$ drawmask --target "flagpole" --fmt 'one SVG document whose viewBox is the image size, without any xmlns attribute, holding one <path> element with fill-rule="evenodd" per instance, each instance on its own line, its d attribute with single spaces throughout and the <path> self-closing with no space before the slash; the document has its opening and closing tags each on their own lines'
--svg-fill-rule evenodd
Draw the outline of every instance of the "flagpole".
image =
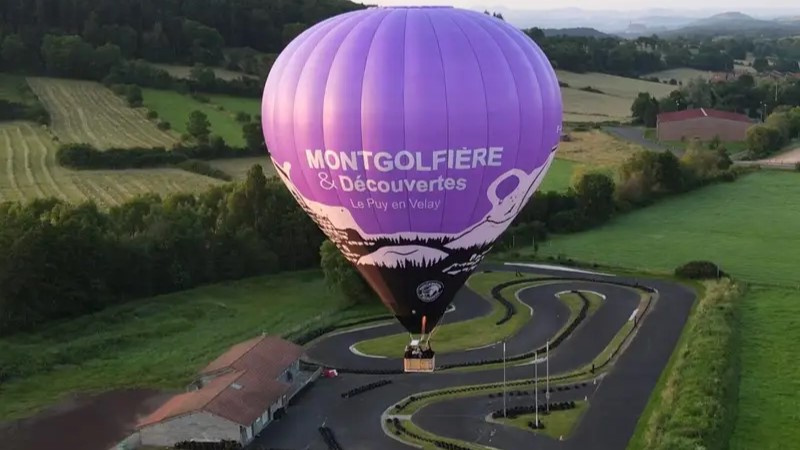
<svg viewBox="0 0 800 450">
<path fill-rule="evenodd" d="M 549 340 L 547 340 L 546 345 L 546 389 L 547 411 L 549 414 L 549 407 L 550 403 L 549 401 L 550 397 L 549 380 Z"/>
<path fill-rule="evenodd" d="M 535 369 L 535 423 L 538 430 L 539 419 L 538 418 L 538 349 L 535 353 L 534 365 Z"/>
</svg>

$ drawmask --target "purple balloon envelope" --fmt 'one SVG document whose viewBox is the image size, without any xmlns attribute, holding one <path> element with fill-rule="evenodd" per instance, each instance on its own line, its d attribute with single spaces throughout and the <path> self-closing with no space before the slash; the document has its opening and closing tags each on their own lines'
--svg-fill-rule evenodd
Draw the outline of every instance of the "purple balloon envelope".
<svg viewBox="0 0 800 450">
<path fill-rule="evenodd" d="M 476 12 L 446 7 L 389 8 L 377 7 L 340 15 L 321 22 L 298 36 L 278 57 L 267 79 L 261 106 L 265 139 L 277 172 L 299 203 L 360 272 L 409 332 L 421 333 L 424 315 L 429 332 L 440 320 L 452 298 L 537 189 L 552 162 L 559 143 L 562 120 L 562 104 L 558 80 L 546 56 L 530 38 L 504 21 Z"/>
</svg>

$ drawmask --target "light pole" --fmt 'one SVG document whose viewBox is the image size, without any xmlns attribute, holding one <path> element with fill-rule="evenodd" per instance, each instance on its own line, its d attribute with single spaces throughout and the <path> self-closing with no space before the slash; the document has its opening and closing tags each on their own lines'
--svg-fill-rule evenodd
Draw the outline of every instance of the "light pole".
<svg viewBox="0 0 800 450">
<path fill-rule="evenodd" d="M 535 423 L 538 430 L 539 419 L 538 418 L 538 349 L 535 352 L 534 364 L 535 370 L 535 380 L 534 378 L 535 386 Z"/>
<path fill-rule="evenodd" d="M 546 398 L 547 404 L 546 409 L 549 414 L 549 408 L 550 404 L 549 399 L 550 399 L 549 380 L 549 340 L 547 340 L 546 345 Z"/>
<path fill-rule="evenodd" d="M 506 400 L 507 396 L 506 391 L 506 343 L 507 342 L 503 341 L 503 417 L 507 419 L 506 410 Z"/>
</svg>

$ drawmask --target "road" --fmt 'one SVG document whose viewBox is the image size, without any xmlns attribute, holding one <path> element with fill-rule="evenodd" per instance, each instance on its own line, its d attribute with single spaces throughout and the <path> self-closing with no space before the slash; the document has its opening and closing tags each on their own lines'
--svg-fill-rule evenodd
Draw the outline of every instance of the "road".
<svg viewBox="0 0 800 450">
<path fill-rule="evenodd" d="M 507 341 L 507 356 L 525 353 L 541 346 L 564 326 L 569 313 L 554 294 L 563 290 L 581 289 L 594 291 L 606 296 L 599 309 L 578 327 L 550 357 L 550 375 L 568 372 L 590 363 L 611 341 L 639 304 L 640 298 L 638 291 L 618 284 L 646 285 L 658 290 L 658 299 L 644 318 L 635 337 L 603 380 L 577 390 L 554 393 L 553 401 L 582 399 L 589 395 L 591 405 L 572 436 L 562 442 L 514 428 L 487 422 L 483 418 L 499 406 L 485 395 L 430 404 L 411 417 L 415 424 L 436 434 L 505 449 L 532 448 L 585 449 L 589 448 L 624 449 L 659 377 L 677 342 L 694 300 L 695 293 L 681 285 L 659 280 L 642 280 L 611 276 L 590 275 L 557 270 L 513 268 L 543 277 L 558 277 L 560 281 L 528 288 L 520 292 L 519 298 L 537 312 L 524 328 Z M 254 448 L 327 449 L 316 428 L 324 424 L 332 429 L 344 449 L 404 449 L 410 447 L 387 436 L 381 426 L 381 413 L 409 395 L 424 391 L 502 381 L 502 368 L 480 371 L 385 375 L 343 374 L 335 379 L 321 379 L 288 409 L 286 417 L 268 427 L 258 439 Z M 331 367 L 401 369 L 401 360 L 366 358 L 351 353 L 350 346 L 362 340 L 399 332 L 399 326 L 391 324 L 343 333 L 318 341 L 307 350 L 309 358 Z M 489 313 L 491 304 L 465 288 L 455 301 L 456 309 L 445 322 L 467 320 Z M 437 364 L 482 359 L 494 359 L 502 355 L 498 345 L 466 352 L 437 355 Z M 343 392 L 379 379 L 389 379 L 393 383 L 345 400 L 339 396 Z M 507 368 L 508 381 L 532 378 L 534 366 L 527 365 Z M 483 265 L 484 270 L 511 270 L 504 265 Z"/>
</svg>

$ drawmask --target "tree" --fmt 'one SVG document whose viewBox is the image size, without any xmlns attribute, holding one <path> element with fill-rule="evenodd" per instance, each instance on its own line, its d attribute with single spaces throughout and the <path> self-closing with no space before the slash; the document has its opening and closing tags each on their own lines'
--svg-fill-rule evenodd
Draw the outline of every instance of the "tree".
<svg viewBox="0 0 800 450">
<path fill-rule="evenodd" d="M 729 168 L 732 163 L 725 150 L 721 148 L 709 149 L 704 147 L 699 143 L 693 142 L 688 146 L 686 151 L 681 158 L 681 163 L 688 168 L 697 180 L 705 180 L 710 178 Z"/>
<path fill-rule="evenodd" d="M 615 185 L 613 180 L 608 175 L 601 173 L 588 173 L 581 176 L 579 180 L 573 187 L 577 200 L 578 209 L 589 222 L 595 224 L 604 222 L 610 218 L 615 209 L 614 200 Z"/>
<path fill-rule="evenodd" d="M 770 69 L 770 65 L 767 59 L 763 57 L 759 57 L 754 59 L 752 66 L 756 71 L 760 72 L 764 72 Z"/>
<path fill-rule="evenodd" d="M 206 90 L 212 88 L 216 82 L 216 75 L 213 69 L 197 63 L 190 71 L 190 78 L 197 83 L 198 90 Z"/>
<path fill-rule="evenodd" d="M 196 110 L 190 114 L 187 124 L 187 131 L 189 135 L 201 142 L 207 142 L 210 134 L 210 127 L 211 125 L 206 114 L 200 111 Z"/>
<path fill-rule="evenodd" d="M 645 123 L 646 117 L 648 113 L 648 109 L 651 109 L 653 100 L 654 100 L 649 93 L 644 92 L 638 94 L 631 107 L 632 115 L 636 123 Z"/>
<path fill-rule="evenodd" d="M 255 121 L 249 122 L 243 125 L 242 130 L 246 144 L 246 148 L 253 151 L 266 150 L 266 145 L 262 129 L 262 125 L 260 119 Z"/>
<path fill-rule="evenodd" d="M 777 129 L 767 126 L 758 125 L 750 128 L 747 132 L 747 136 L 746 140 L 748 149 L 751 156 L 756 157 L 762 157 L 766 156 L 780 148 L 781 135 Z"/>
<path fill-rule="evenodd" d="M 132 85 L 127 87 L 125 94 L 126 100 L 129 106 L 134 107 L 141 107 L 143 104 L 143 96 L 141 88 L 137 86 Z"/>
<path fill-rule="evenodd" d="M 0 51 L 4 67 L 10 70 L 18 70 L 24 66 L 27 58 L 26 55 L 26 47 L 21 37 L 16 34 L 9 34 L 2 41 L 2 47 Z"/>
<path fill-rule="evenodd" d="M 346 260 L 337 247 L 330 240 L 325 240 L 321 246 L 320 251 L 321 266 L 325 277 L 326 284 L 330 290 L 339 292 L 352 303 L 367 303 L 374 300 L 375 295 L 365 280 L 350 262 Z"/>
</svg>

